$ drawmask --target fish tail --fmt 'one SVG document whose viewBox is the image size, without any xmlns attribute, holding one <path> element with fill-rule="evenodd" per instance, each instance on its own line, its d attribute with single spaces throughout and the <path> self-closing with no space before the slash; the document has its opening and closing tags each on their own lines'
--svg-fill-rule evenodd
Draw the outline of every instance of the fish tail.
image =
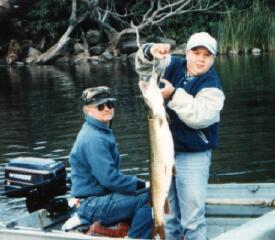
<svg viewBox="0 0 275 240">
<path fill-rule="evenodd" d="M 159 238 L 157 238 L 158 239 L 164 240 L 165 238 L 165 232 L 164 225 L 160 225 L 162 226 L 154 226 L 153 229 L 153 239 L 156 239 L 156 237 L 157 236 L 159 235 Z"/>
</svg>

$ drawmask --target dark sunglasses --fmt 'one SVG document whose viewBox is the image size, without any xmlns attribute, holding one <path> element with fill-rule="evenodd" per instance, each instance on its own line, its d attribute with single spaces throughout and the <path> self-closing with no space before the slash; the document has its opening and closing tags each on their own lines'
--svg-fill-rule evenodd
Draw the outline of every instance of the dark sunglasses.
<svg viewBox="0 0 275 240">
<path fill-rule="evenodd" d="M 114 107 L 114 102 L 112 101 L 107 101 L 107 102 L 97 105 L 98 112 L 99 111 L 103 111 L 106 105 L 109 109 L 113 109 Z"/>
</svg>

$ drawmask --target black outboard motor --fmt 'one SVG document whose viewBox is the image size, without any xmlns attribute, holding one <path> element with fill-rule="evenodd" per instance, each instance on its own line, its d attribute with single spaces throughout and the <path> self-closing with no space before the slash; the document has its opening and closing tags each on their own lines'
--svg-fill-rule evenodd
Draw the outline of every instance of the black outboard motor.
<svg viewBox="0 0 275 240">
<path fill-rule="evenodd" d="M 26 197 L 26 201 L 27 211 L 32 212 L 44 208 L 53 213 L 59 210 L 63 211 L 67 209 L 67 199 L 55 198 L 57 196 L 65 194 L 67 190 L 66 185 L 66 173 L 64 164 L 61 162 L 57 162 L 51 159 L 36 158 L 30 157 L 19 157 L 11 160 L 5 167 L 5 194 L 9 197 Z"/>
</svg>

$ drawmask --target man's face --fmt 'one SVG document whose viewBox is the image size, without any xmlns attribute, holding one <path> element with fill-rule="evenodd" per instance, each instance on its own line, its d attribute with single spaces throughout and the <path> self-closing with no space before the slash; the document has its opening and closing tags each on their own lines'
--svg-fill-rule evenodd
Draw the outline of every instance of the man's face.
<svg viewBox="0 0 275 240">
<path fill-rule="evenodd" d="M 210 53 L 209 50 L 203 47 L 198 47 L 191 50 L 187 50 L 186 55 L 187 63 L 187 67 L 188 73 L 192 76 L 200 75 L 208 71 L 213 64 L 214 62 L 215 56 Z"/>
<path fill-rule="evenodd" d="M 92 116 L 98 120 L 102 122 L 107 123 L 111 121 L 114 115 L 114 107 L 109 108 L 109 104 L 105 103 L 104 104 L 100 104 L 101 106 L 92 105 L 88 105 L 87 108 L 87 110 L 88 114 Z"/>
</svg>

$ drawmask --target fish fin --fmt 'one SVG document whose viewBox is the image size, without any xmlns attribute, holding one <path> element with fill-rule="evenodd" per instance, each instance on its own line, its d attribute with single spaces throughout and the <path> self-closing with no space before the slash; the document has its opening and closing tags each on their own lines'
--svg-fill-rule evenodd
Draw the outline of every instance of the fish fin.
<svg viewBox="0 0 275 240">
<path fill-rule="evenodd" d="M 164 206 L 164 210 L 165 214 L 168 214 L 170 211 L 169 203 L 167 198 L 166 198 Z"/>
<path fill-rule="evenodd" d="M 175 176 L 176 176 L 176 169 L 174 164 L 172 170 L 172 175 Z"/>
<path fill-rule="evenodd" d="M 164 240 L 165 238 L 165 232 L 164 225 L 160 226 L 154 226 L 153 228 L 152 239 L 157 239 Z M 159 234 L 159 238 L 155 238 L 158 236 Z"/>
</svg>

